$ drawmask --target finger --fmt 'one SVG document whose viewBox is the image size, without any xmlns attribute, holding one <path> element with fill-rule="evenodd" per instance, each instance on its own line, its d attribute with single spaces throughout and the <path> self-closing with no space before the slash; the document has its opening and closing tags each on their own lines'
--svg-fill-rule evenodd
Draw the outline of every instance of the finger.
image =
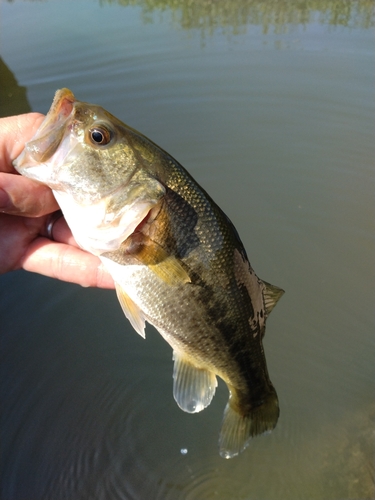
<svg viewBox="0 0 375 500">
<path fill-rule="evenodd" d="M 54 211 L 59 208 L 50 188 L 31 180 L 21 176 L 8 173 L 0 173 L 0 212 L 12 215 L 19 215 L 31 217 L 38 217 Z"/>
<path fill-rule="evenodd" d="M 62 216 L 56 220 L 53 225 L 51 232 L 52 240 L 56 242 L 63 243 L 67 244 L 72 246 L 79 247 L 79 246 L 74 238 L 70 229 L 64 217 Z M 45 227 L 42 236 L 48 237 L 47 232 Z M 47 221 L 48 223 L 48 218 Z"/>
<path fill-rule="evenodd" d="M 0 171 L 7 172 L 15 172 L 12 162 L 22 151 L 26 142 L 30 140 L 35 134 L 44 119 L 44 115 L 37 113 L 30 113 L 26 114 L 8 117 L 0 119 Z"/>
<path fill-rule="evenodd" d="M 20 262 L 29 245 L 40 233 L 45 224 L 45 217 L 35 218 L 16 217 L 12 215 L 4 214 L 0 213 L 0 274 L 21 268 Z"/>
<path fill-rule="evenodd" d="M 114 283 L 112 277 L 105 269 L 99 258 L 80 249 L 72 246 L 51 241 L 45 238 L 41 237 L 32 243 L 21 261 L 21 265 L 23 269 L 61 280 L 78 284 L 85 287 L 114 288 Z"/>
</svg>

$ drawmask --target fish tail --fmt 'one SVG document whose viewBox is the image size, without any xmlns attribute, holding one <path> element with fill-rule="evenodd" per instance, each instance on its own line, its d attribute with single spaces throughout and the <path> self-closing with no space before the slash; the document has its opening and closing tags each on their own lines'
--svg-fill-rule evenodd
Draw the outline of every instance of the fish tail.
<svg viewBox="0 0 375 500">
<path fill-rule="evenodd" d="M 240 407 L 237 403 L 236 398 L 233 392 L 225 409 L 222 426 L 219 439 L 220 455 L 224 458 L 231 458 L 237 455 L 247 447 L 252 437 L 272 431 L 275 427 L 279 416 L 279 410 L 278 399 L 274 389 L 267 397 L 262 404 L 252 409 L 248 412 L 244 414 L 240 412 Z"/>
</svg>

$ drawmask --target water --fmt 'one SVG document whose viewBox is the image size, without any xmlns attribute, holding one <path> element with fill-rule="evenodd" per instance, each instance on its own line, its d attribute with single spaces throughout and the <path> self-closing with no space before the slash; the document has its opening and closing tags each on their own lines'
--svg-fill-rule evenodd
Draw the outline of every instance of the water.
<svg viewBox="0 0 375 500">
<path fill-rule="evenodd" d="M 5 500 L 42 499 L 156 499 L 221 500 L 368 499 L 374 497 L 374 198 L 374 57 L 372 2 L 249 2 L 110 2 L 9 1 L 1 3 L 1 115 L 48 110 L 56 88 L 71 87 L 78 99 L 98 103 L 166 149 L 192 173 L 236 224 L 257 275 L 287 290 L 269 319 L 265 343 L 268 367 L 280 399 L 281 417 L 273 434 L 258 438 L 235 460 L 222 460 L 216 444 L 228 392 L 222 383 L 210 407 L 196 416 L 183 413 L 173 401 L 171 349 L 150 326 L 144 342 L 126 321 L 112 291 L 86 289 L 20 271 L 0 277 L 1 379 L 1 498 Z"/>
</svg>

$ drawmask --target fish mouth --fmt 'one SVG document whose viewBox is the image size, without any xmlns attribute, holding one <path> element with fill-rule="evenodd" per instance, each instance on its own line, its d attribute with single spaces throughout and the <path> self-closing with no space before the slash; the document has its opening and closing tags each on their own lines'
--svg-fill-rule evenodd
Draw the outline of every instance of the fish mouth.
<svg viewBox="0 0 375 500">
<path fill-rule="evenodd" d="M 32 140 L 27 143 L 23 152 L 14 163 L 14 165 L 18 171 L 33 166 L 38 163 L 43 163 L 49 160 L 54 154 L 58 148 L 63 138 L 70 118 L 73 112 L 74 104 L 76 100 L 74 94 L 67 88 L 57 90 L 50 109 L 41 125 Z"/>
</svg>

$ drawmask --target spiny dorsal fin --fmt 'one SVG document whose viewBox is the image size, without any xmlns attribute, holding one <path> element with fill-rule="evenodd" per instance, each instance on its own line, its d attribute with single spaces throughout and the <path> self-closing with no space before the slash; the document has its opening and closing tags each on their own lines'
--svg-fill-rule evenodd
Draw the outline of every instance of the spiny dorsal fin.
<svg viewBox="0 0 375 500">
<path fill-rule="evenodd" d="M 265 305 L 266 317 L 268 317 L 280 298 L 285 293 L 283 289 L 261 280 L 265 286 L 263 293 L 264 303 Z"/>
<path fill-rule="evenodd" d="M 189 413 L 196 413 L 201 411 L 210 404 L 215 392 L 217 385 L 217 380 L 215 374 L 209 370 L 198 368 L 192 364 L 181 354 L 174 351 L 173 354 L 174 363 L 173 380 L 174 378 L 173 392 L 174 398 L 181 409 Z"/>
<path fill-rule="evenodd" d="M 128 319 L 135 330 L 145 339 L 145 318 L 143 313 L 141 309 L 135 304 L 121 287 L 118 283 L 115 283 L 117 295 L 122 308 L 124 313 Z"/>
</svg>

